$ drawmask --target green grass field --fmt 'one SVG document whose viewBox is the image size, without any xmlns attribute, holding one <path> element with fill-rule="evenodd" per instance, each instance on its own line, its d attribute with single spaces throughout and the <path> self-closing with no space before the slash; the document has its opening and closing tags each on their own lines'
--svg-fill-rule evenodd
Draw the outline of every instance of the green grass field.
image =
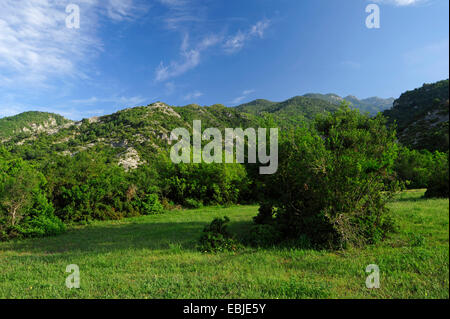
<svg viewBox="0 0 450 319">
<path fill-rule="evenodd" d="M 118 221 L 96 222 L 88 226 L 78 226 L 62 236 L 0 243 L 0 298 L 449 298 L 449 200 L 422 200 L 423 191 L 410 191 L 401 194 L 390 205 L 397 219 L 400 230 L 378 246 L 334 252 L 290 249 L 260 249 L 246 248 L 236 253 L 204 254 L 195 250 L 196 242 L 205 224 L 210 222 L 213 218 L 226 215 L 232 219 L 230 230 L 238 234 L 251 225 L 252 218 L 257 212 L 257 206 L 243 206 L 167 212 L 163 215 L 147 216 Z M 69 289 L 65 286 L 66 268 L 70 264 L 78 264 L 82 280 L 80 289 Z M 365 269 L 368 264 L 377 264 L 380 269 L 380 289 L 367 289 L 365 285 L 366 276 Z"/>
</svg>

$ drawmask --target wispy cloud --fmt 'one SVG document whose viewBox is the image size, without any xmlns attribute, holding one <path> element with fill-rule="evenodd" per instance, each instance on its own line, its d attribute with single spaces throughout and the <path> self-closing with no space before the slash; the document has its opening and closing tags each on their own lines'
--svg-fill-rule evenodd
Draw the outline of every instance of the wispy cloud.
<svg viewBox="0 0 450 319">
<path fill-rule="evenodd" d="M 180 61 L 172 61 L 169 65 L 165 65 L 162 61 L 157 68 L 155 77 L 156 81 L 164 81 L 170 78 L 178 76 L 194 68 L 200 64 L 201 60 L 201 56 L 202 52 L 215 45 L 220 41 L 220 37 L 213 35 L 209 35 L 203 38 L 197 43 L 192 48 L 189 42 L 189 35 L 185 34 L 181 45 L 180 52 Z"/>
<path fill-rule="evenodd" d="M 181 52 L 182 57 L 182 61 L 172 61 L 167 67 L 162 61 L 156 71 L 156 81 L 163 81 L 176 76 L 180 75 L 193 68 L 197 66 L 200 62 L 200 50 L 196 49 Z"/>
<path fill-rule="evenodd" d="M 80 99 L 72 100 L 71 103 L 90 106 L 101 103 L 111 103 L 117 106 L 121 105 L 126 106 L 133 106 L 142 105 L 146 100 L 147 99 L 141 96 L 133 96 L 131 97 L 119 96 L 104 98 L 100 98 L 93 96 L 93 97 L 86 99 Z"/>
<path fill-rule="evenodd" d="M 367 1 L 383 4 L 387 4 L 396 6 L 401 7 L 406 6 L 417 5 L 417 4 L 426 2 L 429 0 L 369 0 Z"/>
<path fill-rule="evenodd" d="M 223 49 L 224 52 L 233 53 L 238 51 L 243 48 L 248 41 L 256 37 L 263 38 L 264 32 L 270 25 L 270 21 L 266 19 L 256 23 L 245 32 L 238 31 L 236 35 L 227 37 L 219 34 L 209 34 L 206 36 L 199 38 L 192 46 L 190 43 L 189 33 L 184 33 L 183 39 L 180 48 L 180 59 L 177 61 L 172 61 L 167 65 L 162 62 L 160 63 L 155 72 L 155 81 L 165 81 L 171 78 L 176 77 L 198 66 L 201 62 L 203 52 L 212 47 L 219 46 Z M 163 1 L 176 1 L 174 0 L 160 0 Z"/>
<path fill-rule="evenodd" d="M 135 1 L 131 0 L 109 0 L 105 2 L 107 16 L 112 19 L 116 21 L 130 20 L 135 18 L 139 16 L 141 12 L 146 12 L 148 8 L 144 5 Z"/>
<path fill-rule="evenodd" d="M 244 101 L 244 100 L 248 98 L 249 95 L 255 92 L 255 90 L 251 89 L 249 90 L 244 90 L 241 95 L 232 100 L 231 103 L 235 105 L 235 104 L 239 104 Z"/>
<path fill-rule="evenodd" d="M 194 92 L 189 93 L 184 97 L 185 98 L 183 99 L 188 101 L 197 99 L 203 96 L 204 94 L 202 92 L 196 91 Z"/>
<path fill-rule="evenodd" d="M 0 79 L 2 86 L 13 85 L 18 83 L 45 86 L 48 80 L 64 77 L 69 78 L 78 77 L 85 78 L 86 74 L 83 67 L 102 50 L 102 42 L 96 35 L 97 21 L 100 16 L 105 16 L 115 21 L 119 21 L 130 18 L 136 15 L 138 6 L 134 0 L 79 0 L 81 24 L 79 29 L 68 29 L 65 25 L 65 20 L 68 14 L 64 10 L 71 1 L 51 0 L 40 1 L 30 0 L 1 0 L 0 5 L 0 71 L 2 75 Z"/>
<path fill-rule="evenodd" d="M 202 21 L 202 12 L 204 11 L 201 6 L 197 5 L 197 1 L 193 0 L 158 0 L 160 3 L 169 9 L 168 13 L 162 17 L 163 20 L 167 28 L 171 30 L 185 30 L 187 24 L 193 23 L 197 23 Z"/>
<path fill-rule="evenodd" d="M 245 31 L 246 32 L 238 31 L 235 35 L 228 37 L 228 38 L 223 45 L 224 48 L 227 52 L 232 53 L 236 52 L 240 50 L 244 47 L 247 42 L 256 37 L 263 38 L 265 30 L 270 26 L 270 21 L 266 19 L 256 23 L 255 25 L 251 26 L 249 30 Z"/>
</svg>

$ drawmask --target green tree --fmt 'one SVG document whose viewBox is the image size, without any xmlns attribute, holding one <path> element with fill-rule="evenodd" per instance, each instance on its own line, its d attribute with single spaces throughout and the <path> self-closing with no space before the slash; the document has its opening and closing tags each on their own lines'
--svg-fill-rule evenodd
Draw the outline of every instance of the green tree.
<svg viewBox="0 0 450 319">
<path fill-rule="evenodd" d="M 5 239 L 16 237 L 27 237 L 53 235 L 63 232 L 66 228 L 63 224 L 54 214 L 53 205 L 48 202 L 45 192 L 47 182 L 43 175 L 26 162 L 21 159 L 13 158 L 4 150 L 0 150 L 0 238 Z"/>
<path fill-rule="evenodd" d="M 286 239 L 299 239 L 307 236 L 312 243 L 319 246 L 342 247 L 349 245 L 362 245 L 380 240 L 392 226 L 385 203 L 394 192 L 398 184 L 393 177 L 393 164 L 398 152 L 394 132 L 387 129 L 384 118 L 380 115 L 374 118 L 359 113 L 344 105 L 333 115 L 324 116 L 316 120 L 314 127 L 303 127 L 284 135 L 281 140 L 279 150 L 279 171 L 264 182 L 262 190 L 266 199 L 262 204 L 261 215 L 257 220 L 274 224 Z"/>
</svg>

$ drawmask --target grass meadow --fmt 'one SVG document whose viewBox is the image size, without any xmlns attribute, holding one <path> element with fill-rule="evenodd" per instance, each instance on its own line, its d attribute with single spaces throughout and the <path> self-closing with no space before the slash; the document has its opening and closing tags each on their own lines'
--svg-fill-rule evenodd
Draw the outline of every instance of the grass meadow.
<svg viewBox="0 0 450 319">
<path fill-rule="evenodd" d="M 239 236 L 251 225 L 253 216 L 257 214 L 258 206 L 237 206 L 226 208 L 206 208 L 194 210 L 171 211 L 161 215 L 144 216 L 117 221 L 95 222 L 87 226 L 76 226 L 61 236 L 0 243 L 0 298 L 253 298 L 449 298 L 449 199 L 423 199 L 424 190 L 415 190 L 402 193 L 389 205 L 395 215 L 399 230 L 379 245 L 358 249 L 354 248 L 342 251 L 322 251 L 281 248 L 258 249 L 247 247 L 235 253 L 208 254 L 197 251 L 195 246 L 204 226 L 215 217 L 229 216 L 231 220 L 230 230 Z M 80 289 L 68 289 L 64 283 L 68 275 L 65 271 L 68 264 L 76 264 L 80 267 L 81 285 Z M 365 285 L 366 276 L 365 269 L 368 264 L 377 264 L 380 269 L 380 289 L 367 289 Z"/>
</svg>

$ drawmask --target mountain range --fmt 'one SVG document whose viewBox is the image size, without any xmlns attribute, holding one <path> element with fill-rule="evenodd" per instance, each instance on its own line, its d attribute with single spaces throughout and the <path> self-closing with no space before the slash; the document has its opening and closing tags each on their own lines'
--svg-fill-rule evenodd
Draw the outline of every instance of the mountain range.
<svg viewBox="0 0 450 319">
<path fill-rule="evenodd" d="M 180 127 L 191 129 L 193 120 L 201 120 L 203 128 L 214 127 L 221 129 L 228 127 L 259 127 L 266 114 L 282 129 L 293 127 L 312 120 L 319 114 L 336 111 L 345 99 L 352 107 L 373 114 L 383 111 L 390 124 L 397 123 L 399 142 L 413 148 L 448 151 L 448 79 L 434 84 L 428 84 L 421 88 L 406 92 L 398 100 L 374 98 L 360 100 L 351 96 L 343 98 L 335 94 L 307 94 L 303 96 L 297 96 L 282 102 L 274 102 L 260 99 L 234 107 L 227 107 L 223 105 L 201 106 L 194 104 L 178 107 L 159 102 L 148 105 L 121 110 L 113 114 L 76 121 L 69 120 L 57 114 L 40 112 L 27 112 L 14 116 L 0 119 L 0 142 L 9 150 L 25 159 L 38 162 L 60 155 L 68 156 L 87 151 L 100 152 L 127 169 L 131 169 L 151 160 L 155 155 L 167 150 L 171 144 L 170 132 L 175 128 Z"/>
<path fill-rule="evenodd" d="M 377 113 L 391 108 L 395 99 L 391 98 L 385 99 L 377 97 L 372 97 L 361 100 L 354 96 L 350 95 L 346 97 L 341 97 L 338 95 L 333 93 L 327 94 L 313 93 L 309 93 L 302 96 L 297 96 L 282 102 L 276 102 L 260 99 L 237 106 L 238 109 L 255 114 L 259 112 L 276 112 L 287 107 L 293 108 L 303 113 L 306 117 L 310 117 L 312 113 L 314 113 L 320 110 L 331 111 L 334 109 L 331 105 L 337 106 L 346 101 L 351 107 L 359 110 L 364 113 L 368 112 L 372 115 L 376 115 Z M 328 104 L 320 103 L 317 100 L 325 101 Z M 313 102 L 313 106 L 309 105 Z M 300 107 L 304 105 L 307 107 Z"/>
<path fill-rule="evenodd" d="M 449 150 L 449 79 L 430 84 L 425 84 L 420 88 L 405 92 L 394 103 L 393 107 L 383 113 L 389 120 L 391 124 L 395 124 L 399 141 L 403 144 L 414 149 L 427 149 L 431 151 L 439 150 L 444 152 Z"/>
</svg>

